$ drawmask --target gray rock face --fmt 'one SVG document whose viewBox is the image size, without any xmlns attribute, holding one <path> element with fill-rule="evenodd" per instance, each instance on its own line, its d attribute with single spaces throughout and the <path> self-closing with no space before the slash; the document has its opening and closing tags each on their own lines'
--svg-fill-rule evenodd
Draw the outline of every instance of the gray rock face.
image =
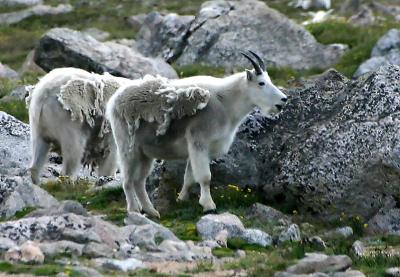
<svg viewBox="0 0 400 277">
<path fill-rule="evenodd" d="M 177 74 L 172 67 L 160 59 L 152 59 L 144 57 L 130 48 L 126 46 L 111 42 L 101 43 L 90 36 L 76 31 L 65 28 L 55 28 L 46 33 L 41 39 L 35 53 L 35 61 L 39 66 L 48 71 L 58 67 L 67 67 L 69 66 L 81 68 L 91 72 L 101 73 L 108 72 L 114 75 L 136 79 L 142 77 L 146 74 L 158 74 L 170 78 L 176 78 Z"/>
<path fill-rule="evenodd" d="M 161 56 L 165 61 L 170 61 L 180 53 L 184 44 L 183 40 L 186 39 L 186 35 L 191 24 L 194 20 L 195 16 L 180 16 L 176 14 L 168 14 L 164 16 L 157 12 L 152 12 L 147 15 L 144 21 L 141 29 L 137 36 L 137 41 L 136 48 L 147 56 Z"/>
<path fill-rule="evenodd" d="M 262 231 L 254 229 L 245 229 L 245 228 L 239 218 L 235 215 L 226 212 L 224 213 L 215 215 L 211 214 L 203 216 L 196 224 L 196 228 L 198 233 L 202 238 L 204 240 L 213 240 L 218 242 L 221 246 L 226 246 L 226 240 L 229 238 L 241 238 L 245 240 L 250 243 L 262 245 L 263 246 L 272 245 L 272 237 L 266 233 Z"/>
<path fill-rule="evenodd" d="M 367 72 L 374 71 L 381 66 L 391 64 L 400 65 L 400 29 L 391 29 L 380 39 L 374 47 L 371 54 L 371 58 L 361 64 L 354 75 L 354 77 L 358 77 Z"/>
<path fill-rule="evenodd" d="M 72 6 L 68 4 L 61 4 L 56 7 L 45 5 L 39 5 L 20 11 L 5 13 L 0 14 L 0 25 L 9 25 L 17 23 L 25 19 L 33 16 L 54 15 L 69 13 L 73 10 Z"/>
<path fill-rule="evenodd" d="M 364 256 L 365 250 L 364 244 L 360 241 L 359 240 L 355 241 L 352 245 L 352 251 L 356 256 L 360 257 Z"/>
<path fill-rule="evenodd" d="M 68 213 L 72 213 L 77 215 L 88 216 L 88 214 L 85 208 L 79 202 L 71 200 L 64 200 L 57 204 L 49 207 L 48 208 L 40 209 L 34 211 L 28 214 L 26 217 L 34 217 L 47 216 L 51 216 L 62 215 Z"/>
<path fill-rule="evenodd" d="M 83 30 L 83 33 L 91 36 L 97 40 L 100 41 L 105 41 L 110 37 L 110 33 L 106 32 L 96 28 L 88 28 Z"/>
<path fill-rule="evenodd" d="M 400 235 L 400 209 L 395 208 L 389 210 L 383 209 L 372 218 L 368 222 L 367 232 L 370 234 L 391 234 Z"/>
<path fill-rule="evenodd" d="M 8 66 L 1 63 L 0 64 L 0 78 L 18 79 L 19 77 L 18 73 L 17 72 L 13 70 L 9 67 Z"/>
<path fill-rule="evenodd" d="M 286 230 L 282 231 L 278 238 L 278 241 L 281 243 L 287 241 L 297 241 L 295 242 L 301 241 L 301 233 L 299 228 L 297 224 L 291 224 Z"/>
<path fill-rule="evenodd" d="M 176 61 L 180 65 L 189 65 L 198 63 L 228 68 L 248 66 L 248 62 L 239 53 L 244 49 L 251 49 L 265 57 L 270 65 L 300 69 L 319 68 L 325 68 L 336 62 L 343 52 L 343 48 L 333 45 L 327 46 L 317 43 L 313 36 L 303 28 L 276 11 L 270 8 L 263 2 L 254 0 L 246 1 L 226 1 L 216 0 L 203 3 L 194 21 L 189 17 L 179 17 L 175 15 L 168 15 L 163 17 L 155 13 L 149 14 L 140 32 L 138 43 L 140 50 L 148 54 L 161 56 L 170 61 Z"/>
</svg>

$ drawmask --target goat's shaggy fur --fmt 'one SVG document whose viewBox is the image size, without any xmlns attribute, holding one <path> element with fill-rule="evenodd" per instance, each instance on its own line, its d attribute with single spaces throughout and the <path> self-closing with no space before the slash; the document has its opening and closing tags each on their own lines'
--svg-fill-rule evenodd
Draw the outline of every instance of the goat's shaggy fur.
<svg viewBox="0 0 400 277">
<path fill-rule="evenodd" d="M 268 113 L 275 113 L 280 111 L 287 99 L 283 93 L 273 85 L 267 73 L 262 71 L 263 63 L 257 65 L 255 61 L 251 60 L 256 70 L 240 73 L 224 78 L 216 78 L 208 76 L 199 76 L 165 82 L 156 78 L 151 80 L 144 79 L 134 84 L 122 87 L 112 96 L 107 105 L 106 115 L 110 122 L 118 152 L 119 164 L 123 177 L 123 186 L 126 197 L 128 212 L 138 212 L 143 211 L 152 216 L 159 217 L 159 213 L 152 204 L 146 191 L 145 182 L 151 171 L 154 159 L 188 159 L 184 178 L 184 184 L 178 200 L 187 200 L 189 187 L 196 182 L 200 184 L 201 192 L 199 203 L 203 206 L 204 211 L 214 210 L 216 206 L 211 197 L 210 190 L 211 173 L 209 166 L 211 159 L 227 153 L 233 141 L 237 128 L 248 113 L 257 105 Z"/>
<path fill-rule="evenodd" d="M 116 77 L 108 74 L 101 75 L 87 72 L 83 70 L 74 68 L 60 68 L 52 71 L 42 78 L 33 90 L 27 99 L 29 110 L 33 154 L 31 168 L 32 181 L 39 183 L 39 174 L 44 162 L 51 144 L 60 149 L 63 157 L 63 165 L 62 174 L 73 176 L 81 163 L 93 167 L 99 166 L 98 175 L 111 175 L 115 173 L 116 166 L 115 157 L 115 148 L 109 126 L 104 116 L 106 103 L 115 91 L 122 85 L 129 83 L 128 79 Z"/>
<path fill-rule="evenodd" d="M 129 126 L 130 135 L 133 135 L 135 130 L 139 128 L 141 119 L 147 122 L 156 122 L 158 126 L 156 133 L 157 136 L 165 134 L 170 124 L 171 120 L 176 119 L 180 119 L 185 116 L 191 116 L 206 106 L 210 98 L 210 91 L 194 86 L 186 88 L 176 88 L 170 85 L 167 79 L 160 77 L 146 76 L 140 84 L 126 87 L 125 93 L 120 95 L 116 100 L 116 108 L 115 112 L 123 117 Z"/>
</svg>

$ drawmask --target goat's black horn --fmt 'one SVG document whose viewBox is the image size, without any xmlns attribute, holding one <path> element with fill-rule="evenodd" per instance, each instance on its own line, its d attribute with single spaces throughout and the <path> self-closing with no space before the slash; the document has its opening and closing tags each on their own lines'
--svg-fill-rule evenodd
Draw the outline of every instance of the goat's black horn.
<svg viewBox="0 0 400 277">
<path fill-rule="evenodd" d="M 263 59 L 258 55 L 254 52 L 250 50 L 247 51 L 252 54 L 257 60 L 262 70 L 265 71 L 266 69 L 266 67 Z"/>
<path fill-rule="evenodd" d="M 243 52 L 240 53 L 249 60 L 252 64 L 255 70 L 256 75 L 260 75 L 264 73 L 263 72 L 262 69 L 261 69 L 259 64 L 254 61 L 249 55 Z"/>
</svg>

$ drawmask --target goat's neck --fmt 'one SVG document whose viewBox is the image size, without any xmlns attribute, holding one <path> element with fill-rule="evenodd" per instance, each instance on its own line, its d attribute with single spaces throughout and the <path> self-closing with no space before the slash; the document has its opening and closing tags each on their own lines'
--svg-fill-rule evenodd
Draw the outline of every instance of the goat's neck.
<svg viewBox="0 0 400 277">
<path fill-rule="evenodd" d="M 249 114 L 254 107 L 254 105 L 247 94 L 246 85 L 246 77 L 245 73 L 238 73 L 231 76 L 224 78 L 225 84 L 223 88 L 219 91 L 217 93 L 219 99 L 225 108 L 234 126 L 238 126 L 246 116 L 248 114 Z"/>
</svg>

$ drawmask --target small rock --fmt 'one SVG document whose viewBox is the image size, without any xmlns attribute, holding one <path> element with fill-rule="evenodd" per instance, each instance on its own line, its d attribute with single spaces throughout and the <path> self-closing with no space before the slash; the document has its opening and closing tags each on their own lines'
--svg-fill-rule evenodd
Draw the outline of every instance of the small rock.
<svg viewBox="0 0 400 277">
<path fill-rule="evenodd" d="M 0 78 L 17 79 L 19 78 L 19 74 L 15 71 L 6 65 L 0 63 Z"/>
<path fill-rule="evenodd" d="M 7 251 L 7 250 L 16 246 L 15 242 L 8 238 L 2 237 L 0 237 L 0 255 L 3 252 Z"/>
<path fill-rule="evenodd" d="M 58 241 L 50 242 L 40 242 L 39 247 L 46 257 L 53 257 L 59 255 L 65 255 L 82 256 L 83 249 L 84 245 L 70 241 L 62 240 Z"/>
<path fill-rule="evenodd" d="M 29 92 L 28 91 L 26 87 L 27 86 L 18 86 L 18 87 L 11 91 L 11 94 L 10 92 L 9 96 L 19 100 L 25 100 L 25 99 L 28 95 Z"/>
<path fill-rule="evenodd" d="M 290 3 L 290 5 L 292 5 L 297 8 L 301 8 L 305 10 L 312 9 L 330 9 L 331 5 L 331 0 L 298 0 Z"/>
<path fill-rule="evenodd" d="M 278 240 L 281 243 L 287 241 L 301 241 L 301 235 L 300 230 L 297 224 L 291 224 L 290 226 L 279 235 Z"/>
<path fill-rule="evenodd" d="M 389 234 L 400 235 L 400 209 L 395 209 L 389 209 L 391 210 L 384 209 L 380 210 L 377 214 L 368 221 L 368 226 L 366 232 L 371 235 L 385 234 Z"/>
<path fill-rule="evenodd" d="M 90 242 L 84 246 L 82 251 L 85 256 L 89 258 L 90 258 L 111 257 L 113 254 L 113 249 L 109 246 L 105 244 L 93 242 Z"/>
<path fill-rule="evenodd" d="M 331 276 L 334 277 L 365 277 L 365 274 L 359 271 L 351 270 L 346 270 L 348 271 L 341 272 L 337 272 L 332 274 Z"/>
<path fill-rule="evenodd" d="M 137 30 L 141 29 L 140 28 L 143 24 L 147 15 L 145 14 L 138 14 L 136 15 L 135 15 L 128 17 L 127 21 L 130 26 Z"/>
<path fill-rule="evenodd" d="M 352 244 L 352 250 L 353 252 L 356 256 L 360 257 L 364 256 L 365 250 L 364 244 L 361 241 L 357 240 Z"/>
<path fill-rule="evenodd" d="M 245 230 L 244 226 L 238 217 L 235 215 L 226 212 L 222 214 L 211 214 L 203 216 L 196 224 L 196 228 L 198 233 L 202 238 L 204 240 L 211 239 L 215 240 L 216 236 L 223 230 L 226 230 L 228 233 L 228 238 L 235 237 L 241 237 Z"/>
<path fill-rule="evenodd" d="M 245 258 L 246 256 L 246 252 L 243 250 L 239 249 L 235 252 L 235 256 L 238 258 Z"/>
<path fill-rule="evenodd" d="M 319 250 L 323 250 L 327 248 L 325 241 L 320 237 L 318 236 L 313 236 L 309 238 L 308 238 L 307 242 L 313 247 Z"/>
<path fill-rule="evenodd" d="M 29 241 L 24 242 L 20 247 L 16 246 L 9 249 L 5 254 L 5 259 L 6 261 L 17 262 L 32 263 L 37 264 L 42 264 L 44 261 L 44 255 L 36 242 Z"/>
<path fill-rule="evenodd" d="M 250 217 L 262 221 L 275 223 L 280 221 L 283 220 L 283 222 L 291 222 L 290 217 L 275 209 L 271 207 L 264 205 L 260 203 L 254 203 L 248 210 L 246 214 Z"/>
<path fill-rule="evenodd" d="M 400 277 L 400 267 L 392 267 L 394 268 L 389 268 L 386 270 L 385 271 L 386 276 L 391 277 Z"/>
<path fill-rule="evenodd" d="M 74 272 L 78 273 L 78 276 L 85 277 L 102 277 L 103 275 L 101 274 L 96 270 L 95 269 L 83 266 L 73 266 L 72 269 Z M 71 276 L 69 275 L 65 276 L 67 277 Z"/>
<path fill-rule="evenodd" d="M 76 201 L 72 200 L 64 200 L 59 203 L 48 208 L 40 209 L 34 211 L 28 214 L 26 217 L 32 217 L 51 216 L 55 216 L 70 213 L 76 214 L 77 215 L 88 216 L 88 214 L 86 210 L 82 205 L 82 204 Z"/>
<path fill-rule="evenodd" d="M 294 265 L 291 266 L 285 271 L 289 273 L 302 274 L 318 273 L 316 272 L 328 273 L 340 271 L 343 271 L 351 267 L 352 263 L 351 259 L 347 255 L 328 256 L 324 254 L 314 253 L 306 253 L 306 257 L 300 260 Z"/>
<path fill-rule="evenodd" d="M 219 248 L 222 246 L 216 241 L 214 240 L 203 240 L 205 241 L 201 241 L 198 245 L 200 246 L 209 247 L 210 249 Z"/>
<path fill-rule="evenodd" d="M 110 36 L 110 33 L 106 32 L 96 28 L 88 28 L 81 31 L 85 34 L 87 34 L 91 36 L 97 40 L 102 42 L 107 40 Z"/>
<path fill-rule="evenodd" d="M 335 237 L 339 236 L 340 237 L 347 238 L 353 235 L 353 230 L 350 226 L 346 226 L 344 227 L 340 227 L 333 230 L 329 231 L 324 234 L 324 237 Z"/>
<path fill-rule="evenodd" d="M 228 235 L 228 231 L 224 229 L 225 230 L 222 230 L 215 236 L 215 240 L 218 244 L 219 245 L 222 247 L 227 247 Z"/>
<path fill-rule="evenodd" d="M 145 267 L 142 261 L 138 260 L 134 258 L 124 259 L 126 260 L 108 259 L 99 258 L 94 260 L 95 263 L 99 265 L 103 268 L 107 270 L 117 270 L 125 272 L 139 268 L 143 268 Z"/>
<path fill-rule="evenodd" d="M 261 245 L 262 246 L 264 247 L 272 245 L 273 239 L 272 241 L 272 237 L 268 234 L 260 230 L 256 229 L 246 229 L 244 233 L 243 237 L 248 243 Z"/>
<path fill-rule="evenodd" d="M 375 21 L 375 17 L 372 10 L 367 6 L 365 5 L 363 5 L 358 13 L 352 16 L 348 19 L 348 23 L 349 23 L 356 26 L 367 26 L 373 24 Z"/>
</svg>

